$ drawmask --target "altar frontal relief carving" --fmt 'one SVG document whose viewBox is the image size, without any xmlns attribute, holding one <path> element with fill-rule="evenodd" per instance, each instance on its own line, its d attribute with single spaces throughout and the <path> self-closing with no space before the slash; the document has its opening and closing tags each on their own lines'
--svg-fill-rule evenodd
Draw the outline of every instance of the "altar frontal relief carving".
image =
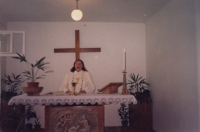
<svg viewBox="0 0 200 132">
<path fill-rule="evenodd" d="M 52 132 L 98 132 L 98 107 L 92 106 L 70 106 L 68 107 L 50 107 L 49 114 L 49 125 L 48 125 L 50 129 L 48 129 Z"/>
</svg>

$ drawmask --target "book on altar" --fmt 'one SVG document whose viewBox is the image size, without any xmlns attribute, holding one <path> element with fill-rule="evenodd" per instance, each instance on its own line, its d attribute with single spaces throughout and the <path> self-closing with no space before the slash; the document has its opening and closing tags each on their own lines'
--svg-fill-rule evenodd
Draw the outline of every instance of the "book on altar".
<svg viewBox="0 0 200 132">
<path fill-rule="evenodd" d="M 111 94 L 118 93 L 118 88 L 124 83 L 120 82 L 112 82 L 108 84 L 103 87 L 104 88 L 98 89 L 98 92 L 100 92 L 104 94 Z"/>
</svg>

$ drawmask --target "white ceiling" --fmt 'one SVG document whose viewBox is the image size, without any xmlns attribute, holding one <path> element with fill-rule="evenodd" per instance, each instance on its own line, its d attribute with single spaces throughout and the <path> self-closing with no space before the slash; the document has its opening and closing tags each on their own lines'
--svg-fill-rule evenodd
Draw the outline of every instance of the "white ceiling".
<svg viewBox="0 0 200 132">
<path fill-rule="evenodd" d="M 81 22 L 129 22 L 144 23 L 147 19 L 160 10 L 163 6 L 171 0 L 79 0 L 78 4 L 80 9 L 83 13 L 83 17 Z M 76 8 L 76 0 L 0 0 L 0 24 L 3 19 L 6 22 L 25 22 L 29 21 L 34 22 L 74 22 L 71 18 L 71 14 L 72 10 Z"/>
</svg>

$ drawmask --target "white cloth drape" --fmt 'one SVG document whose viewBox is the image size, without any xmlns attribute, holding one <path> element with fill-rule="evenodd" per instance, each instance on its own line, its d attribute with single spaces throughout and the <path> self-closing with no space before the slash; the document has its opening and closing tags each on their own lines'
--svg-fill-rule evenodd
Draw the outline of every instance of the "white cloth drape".
<svg viewBox="0 0 200 132">
<path fill-rule="evenodd" d="M 99 105 L 104 104 L 111 104 L 126 103 L 131 104 L 129 103 L 137 104 L 137 102 L 136 98 L 132 95 L 113 94 L 86 94 L 74 96 L 72 96 L 65 94 L 57 96 L 58 95 L 48 95 L 32 96 L 28 96 L 25 94 L 17 96 L 16 96 L 10 99 L 8 105 L 20 105 L 18 104 L 27 105 L 27 104 L 34 105 L 43 105 L 47 106 L 52 104 L 53 105 L 61 104 L 62 105 L 68 104 L 71 105 L 75 103 L 75 104 L 79 105 L 80 103 L 87 104 L 92 104 L 98 103 Z"/>
</svg>

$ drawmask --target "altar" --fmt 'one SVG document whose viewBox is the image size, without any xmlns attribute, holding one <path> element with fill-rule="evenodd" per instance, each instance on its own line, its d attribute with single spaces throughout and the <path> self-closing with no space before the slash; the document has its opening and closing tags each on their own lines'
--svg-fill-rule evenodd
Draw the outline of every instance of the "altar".
<svg viewBox="0 0 200 132">
<path fill-rule="evenodd" d="M 9 102 L 8 105 L 29 105 L 27 104 L 34 105 L 38 105 L 45 106 L 45 131 L 57 131 L 53 129 L 57 129 L 70 131 L 79 130 L 83 130 L 94 132 L 103 132 L 104 130 L 104 105 L 123 103 L 132 104 L 130 103 L 137 104 L 137 101 L 134 96 L 130 95 L 123 95 L 118 93 L 116 94 L 84 94 L 76 96 L 71 96 L 66 94 L 62 95 L 58 94 L 49 94 L 37 96 L 28 96 L 25 94 L 13 97 Z"/>
</svg>

